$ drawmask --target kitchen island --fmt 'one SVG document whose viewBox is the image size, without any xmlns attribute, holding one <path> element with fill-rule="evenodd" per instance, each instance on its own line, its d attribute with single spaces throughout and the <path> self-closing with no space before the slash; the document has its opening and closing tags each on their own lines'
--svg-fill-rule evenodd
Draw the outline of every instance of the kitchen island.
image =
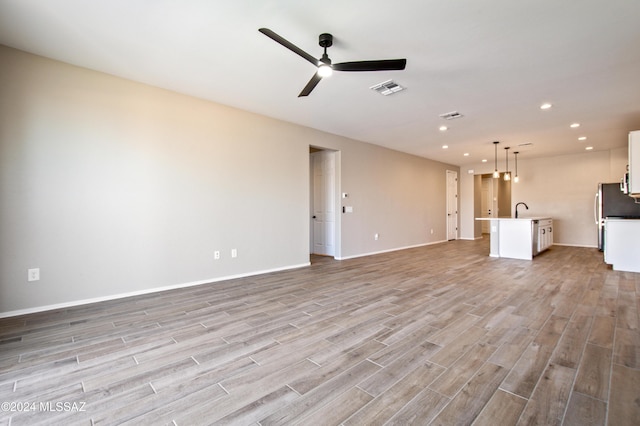
<svg viewBox="0 0 640 426">
<path fill-rule="evenodd" d="M 486 220 L 490 221 L 490 256 L 530 260 L 536 255 L 547 249 L 553 245 L 553 220 L 548 217 L 530 217 L 526 218 L 476 218 L 476 220 Z"/>
</svg>

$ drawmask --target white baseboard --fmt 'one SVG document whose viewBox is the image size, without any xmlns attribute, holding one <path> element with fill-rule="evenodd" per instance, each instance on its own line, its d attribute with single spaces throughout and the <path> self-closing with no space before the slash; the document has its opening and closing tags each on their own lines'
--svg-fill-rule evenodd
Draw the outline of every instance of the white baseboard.
<svg viewBox="0 0 640 426">
<path fill-rule="evenodd" d="M 597 245 L 588 245 L 574 244 L 560 243 L 554 242 L 553 245 L 563 246 L 574 247 L 593 248 L 597 248 Z"/>
<path fill-rule="evenodd" d="M 443 241 L 438 241 L 420 244 L 414 245 L 395 248 L 384 250 L 373 252 L 364 253 L 355 255 L 340 257 L 341 258 L 336 257 L 337 260 L 344 260 L 362 257 L 380 254 L 409 249 L 414 248 L 427 246 L 447 242 L 447 240 L 441 240 Z"/>
<path fill-rule="evenodd" d="M 94 298 L 73 301 L 24 309 L 5 312 L 0 312 L 0 318 L 5 318 L 59 309 L 112 300 L 141 295 L 154 293 L 206 284 L 252 276 L 281 271 L 295 269 L 310 266 L 310 262 L 282 267 L 227 276 L 208 279 L 173 285 L 153 288 L 149 289 Z"/>
</svg>

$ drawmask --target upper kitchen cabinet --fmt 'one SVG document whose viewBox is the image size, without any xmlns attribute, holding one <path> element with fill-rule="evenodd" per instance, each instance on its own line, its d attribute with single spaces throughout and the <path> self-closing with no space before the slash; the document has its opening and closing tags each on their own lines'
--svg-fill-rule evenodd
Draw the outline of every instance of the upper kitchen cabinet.
<svg viewBox="0 0 640 426">
<path fill-rule="evenodd" d="M 628 147 L 629 151 L 629 169 L 628 184 L 629 186 L 628 191 L 629 195 L 635 198 L 640 198 L 640 130 L 638 131 L 633 131 L 629 133 L 629 143 Z"/>
</svg>

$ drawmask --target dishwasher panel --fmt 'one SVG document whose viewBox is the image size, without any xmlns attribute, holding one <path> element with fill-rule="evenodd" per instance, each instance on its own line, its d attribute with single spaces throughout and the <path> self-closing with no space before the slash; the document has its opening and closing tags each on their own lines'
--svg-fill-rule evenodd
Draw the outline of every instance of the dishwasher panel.
<svg viewBox="0 0 640 426">
<path fill-rule="evenodd" d="M 532 255 L 535 256 L 539 253 L 539 240 L 540 242 L 539 233 L 540 230 L 539 225 L 539 220 L 533 220 L 531 221 L 532 225 Z"/>
</svg>

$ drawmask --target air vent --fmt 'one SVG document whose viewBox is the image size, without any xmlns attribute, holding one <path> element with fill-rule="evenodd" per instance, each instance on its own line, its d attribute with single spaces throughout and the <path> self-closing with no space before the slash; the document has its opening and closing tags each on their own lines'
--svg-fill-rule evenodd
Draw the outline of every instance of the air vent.
<svg viewBox="0 0 640 426">
<path fill-rule="evenodd" d="M 396 93 L 405 89 L 405 88 L 399 85 L 395 81 L 389 80 L 382 83 L 380 83 L 370 87 L 370 89 L 374 90 L 382 95 L 387 96 Z"/>
<path fill-rule="evenodd" d="M 460 118 L 464 116 L 463 115 L 456 111 L 454 111 L 440 115 L 438 116 L 444 119 L 449 120 Z"/>
</svg>

